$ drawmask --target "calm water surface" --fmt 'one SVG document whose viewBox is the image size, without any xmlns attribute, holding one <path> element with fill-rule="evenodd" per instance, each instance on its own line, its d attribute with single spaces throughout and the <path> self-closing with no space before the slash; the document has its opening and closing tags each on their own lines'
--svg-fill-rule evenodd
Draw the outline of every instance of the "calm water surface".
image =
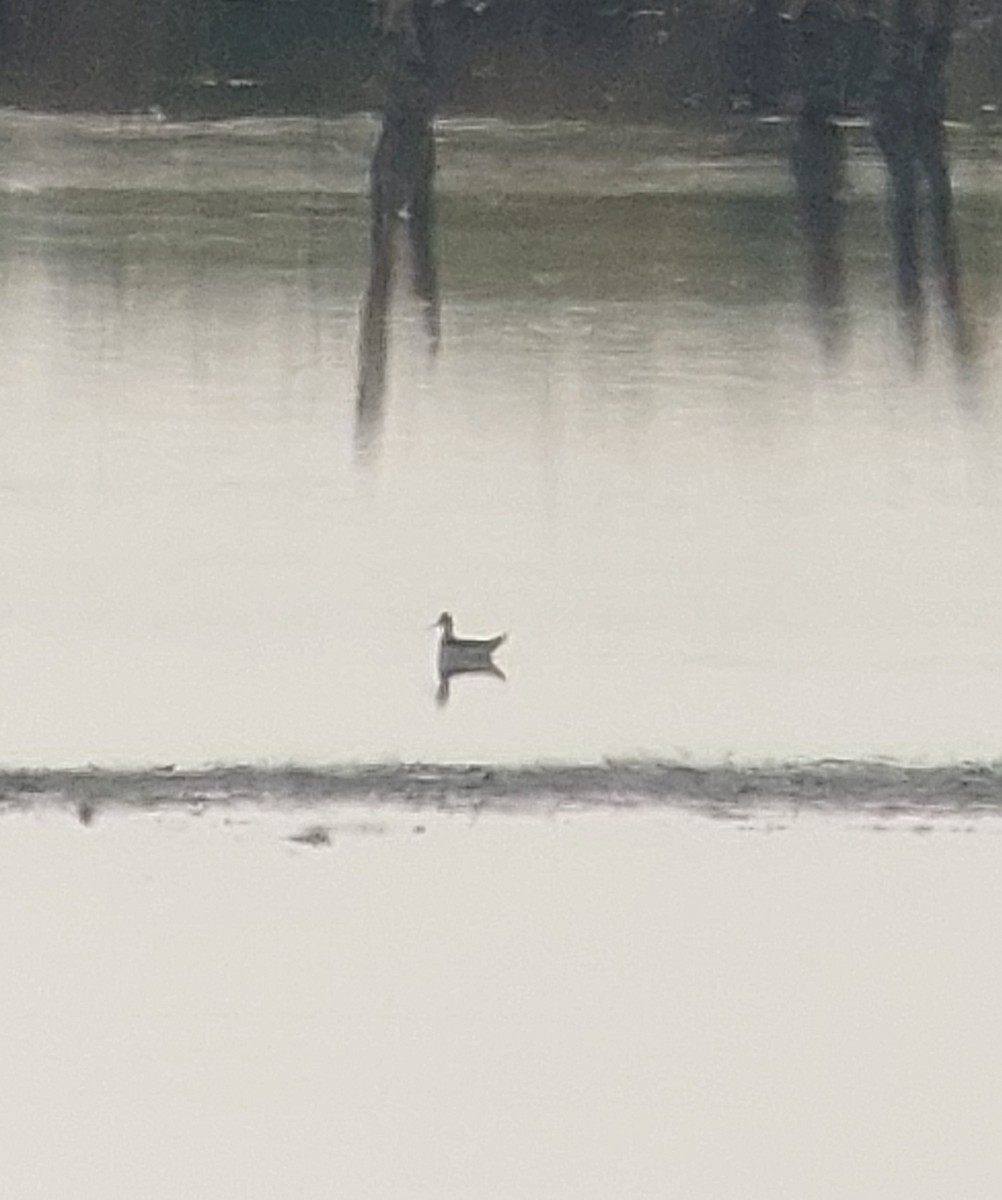
<svg viewBox="0 0 1002 1200">
<path fill-rule="evenodd" d="M 960 134 L 955 170 L 966 279 L 983 354 L 976 378 L 960 381 L 934 321 L 926 372 L 912 379 L 898 350 L 878 165 L 855 134 L 847 246 L 849 322 L 845 360 L 826 368 L 812 332 L 780 127 L 625 128 L 446 121 L 441 130 L 442 354 L 429 364 L 416 315 L 404 301 L 395 314 L 390 385 L 381 422 L 361 436 L 354 423 L 356 313 L 367 273 L 366 163 L 377 127 L 369 118 L 195 126 L 0 113 L 0 417 L 0 762 L 6 764 L 403 759 L 580 760 L 635 754 L 751 759 L 799 756 L 996 757 L 1002 748 L 1002 446 L 995 348 L 1002 237 L 1002 179 L 991 135 Z M 456 679 L 448 708 L 436 708 L 432 620 L 449 607 L 462 633 L 511 632 L 499 659 L 509 677 Z"/>
</svg>

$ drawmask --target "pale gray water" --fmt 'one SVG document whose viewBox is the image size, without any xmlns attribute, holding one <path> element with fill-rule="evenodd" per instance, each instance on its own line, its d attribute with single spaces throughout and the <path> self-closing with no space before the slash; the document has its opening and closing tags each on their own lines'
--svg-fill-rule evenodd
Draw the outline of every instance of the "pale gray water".
<svg viewBox="0 0 1002 1200">
<path fill-rule="evenodd" d="M 366 274 L 366 161 L 376 129 L 370 118 L 196 126 L 3 114 L 0 204 L 0 525 L 0 763 L 60 765 L 259 760 L 594 760 L 606 755 L 756 759 L 836 755 L 939 760 L 998 756 L 1002 684 L 1002 543 L 996 301 L 1002 207 L 994 142 L 964 133 L 956 172 L 962 249 L 985 358 L 979 381 L 961 386 L 935 326 L 929 369 L 909 380 L 897 348 L 878 166 L 860 142 L 852 167 L 848 288 L 853 314 L 846 362 L 827 373 L 811 335 L 780 128 L 670 130 L 456 121 L 442 126 L 441 227 L 444 339 L 438 363 L 427 364 L 415 315 L 399 307 L 384 425 L 360 448 L 353 423 L 356 313 Z M 431 622 L 447 606 L 462 633 L 511 632 L 498 660 L 510 678 L 455 680 L 449 708 L 436 709 Z"/>
<path fill-rule="evenodd" d="M 86 829 L 56 812 L 4 817 L 0 868 L 9 901 L 0 905 L 3 1185 L 18 1200 L 98 1200 L 140 1194 L 147 1200 L 259 1200 L 340 1195 L 396 1200 L 551 1198 L 555 1200 L 631 1200 L 808 1197 L 818 1200 L 995 1200 L 1002 1178 L 994 1101 L 1002 1075 L 997 822 L 978 834 L 874 832 L 841 818 L 804 817 L 782 832 L 689 820 L 675 812 L 559 813 L 556 818 L 400 812 L 388 807 L 334 813 L 327 846 L 293 839 L 312 811 L 114 814 Z"/>
</svg>

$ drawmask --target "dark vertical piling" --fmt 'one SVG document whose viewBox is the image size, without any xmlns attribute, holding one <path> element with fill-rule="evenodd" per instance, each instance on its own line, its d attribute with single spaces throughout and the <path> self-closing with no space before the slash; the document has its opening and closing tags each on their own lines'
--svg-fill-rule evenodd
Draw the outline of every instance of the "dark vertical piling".
<svg viewBox="0 0 1002 1200">
<path fill-rule="evenodd" d="M 845 218 L 844 187 L 846 152 L 844 132 L 835 120 L 843 104 L 842 61 L 844 47 L 842 23 L 825 0 L 808 0 L 794 23 L 794 44 L 798 70 L 801 103 L 793 134 L 792 165 L 797 197 L 799 223 L 806 247 L 807 297 L 825 356 L 830 361 L 838 358 L 843 348 L 845 328 L 845 282 L 843 240 Z"/>
<path fill-rule="evenodd" d="M 434 191 L 435 151 L 433 126 L 436 97 L 436 74 L 433 49 L 431 0 L 380 0 L 377 19 L 384 46 L 386 93 L 382 125 L 370 172 L 370 277 L 361 312 L 356 403 L 356 436 L 360 446 L 368 446 L 377 436 L 382 422 L 389 340 L 389 321 L 397 258 L 404 229 L 410 260 L 413 290 L 422 304 L 431 353 L 437 350 L 440 332 L 440 302 L 434 241 Z"/>
<path fill-rule="evenodd" d="M 953 216 L 953 196 L 946 151 L 945 118 L 945 74 L 956 18 L 957 0 L 935 0 L 930 25 L 921 21 L 916 0 L 893 0 L 887 48 L 874 90 L 871 129 L 888 171 L 891 233 L 893 242 L 897 300 L 914 367 L 919 368 L 924 356 L 926 329 L 926 304 L 923 286 L 924 272 L 919 231 L 922 187 L 924 183 L 929 219 L 929 244 L 932 273 L 945 315 L 954 353 L 960 364 L 969 364 L 972 346 L 961 294 L 961 270 Z"/>
</svg>

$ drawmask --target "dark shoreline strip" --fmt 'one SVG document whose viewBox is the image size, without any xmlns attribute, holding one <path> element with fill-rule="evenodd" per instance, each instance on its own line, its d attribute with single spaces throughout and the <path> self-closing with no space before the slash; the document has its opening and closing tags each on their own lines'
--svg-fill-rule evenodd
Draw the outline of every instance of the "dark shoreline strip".
<svg viewBox="0 0 1002 1200">
<path fill-rule="evenodd" d="M 0 771 L 0 812 L 62 803 L 78 807 L 127 806 L 139 809 L 244 804 L 276 807 L 339 803 L 391 804 L 417 808 L 547 811 L 564 806 L 579 808 L 679 807 L 714 815 L 730 815 L 773 806 L 880 813 L 1002 813 L 1002 763 L 966 763 L 924 767 L 878 762 L 831 760 L 796 764 L 692 766 L 673 762 L 638 761 L 583 765 L 490 766 L 476 765 L 382 764 L 323 768 L 234 766 L 176 770 L 33 769 Z"/>
</svg>

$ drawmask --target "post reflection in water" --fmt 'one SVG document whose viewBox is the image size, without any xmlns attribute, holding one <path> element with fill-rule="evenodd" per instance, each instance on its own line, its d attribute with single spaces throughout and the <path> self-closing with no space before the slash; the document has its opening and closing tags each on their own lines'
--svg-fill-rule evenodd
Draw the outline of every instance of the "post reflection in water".
<svg viewBox="0 0 1002 1200">
<path fill-rule="evenodd" d="M 806 244 L 807 297 L 825 358 L 832 363 L 844 354 L 846 333 L 845 282 L 842 241 L 845 216 L 843 195 L 846 153 L 844 132 L 822 107 L 805 107 L 797 122 L 792 152 L 800 225 Z"/>
<path fill-rule="evenodd" d="M 868 90 L 872 93 L 870 127 L 888 173 L 891 233 L 896 297 L 912 369 L 923 365 L 927 332 L 919 226 L 922 181 L 926 186 L 932 268 L 955 361 L 962 367 L 970 367 L 973 355 L 970 327 L 962 302 L 960 262 L 954 220 L 951 181 L 946 157 L 944 73 L 951 46 L 956 0 L 938 0 L 931 26 L 922 24 L 914 0 L 895 0 L 883 55 L 876 54 Z M 846 312 L 844 255 L 846 135 L 838 120 L 845 101 L 841 61 L 843 32 L 838 17 L 828 4 L 808 0 L 794 24 L 801 101 L 791 151 L 799 221 L 806 248 L 807 299 L 826 360 L 841 359 L 845 350 Z"/>
<path fill-rule="evenodd" d="M 841 242 L 845 216 L 844 191 L 846 158 L 845 135 L 834 119 L 842 106 L 840 71 L 840 21 L 829 5 L 809 0 L 794 23 L 796 58 L 800 73 L 801 107 L 795 128 L 792 149 L 792 164 L 797 197 L 799 222 L 807 247 L 807 295 L 825 357 L 831 362 L 839 357 L 844 349 L 845 326 L 843 248 Z"/>
<path fill-rule="evenodd" d="M 356 448 L 363 453 L 377 444 L 382 426 L 394 269 L 404 229 L 410 262 L 413 291 L 421 303 L 429 348 L 433 356 L 437 351 L 440 333 L 440 305 L 434 245 L 433 191 L 435 164 L 433 122 L 435 103 L 435 76 L 431 30 L 430 0 L 422 0 L 411 7 L 414 23 L 398 24 L 397 6 L 385 5 L 381 23 L 388 47 L 387 97 L 382 126 L 371 166 L 371 236 L 369 281 L 361 312 L 356 410 Z"/>
<path fill-rule="evenodd" d="M 845 213 L 842 191 L 844 182 L 845 154 L 844 133 L 830 117 L 817 112 L 805 112 L 799 119 L 793 149 L 795 179 L 797 188 L 800 223 L 807 247 L 807 295 L 825 357 L 831 362 L 841 358 L 844 352 L 846 331 L 845 284 L 842 241 Z"/>
<path fill-rule="evenodd" d="M 926 308 L 919 234 L 920 188 L 924 177 L 928 204 L 932 269 L 942 303 L 954 357 L 960 366 L 969 366 L 974 348 L 961 297 L 959 256 L 954 226 L 952 186 L 946 158 L 945 115 L 945 71 L 950 52 L 957 6 L 955 0 L 936 0 L 931 26 L 923 25 L 914 0 L 895 0 L 889 52 L 875 85 L 871 128 L 888 170 L 897 298 L 914 369 L 923 365 L 926 336 Z"/>
</svg>

